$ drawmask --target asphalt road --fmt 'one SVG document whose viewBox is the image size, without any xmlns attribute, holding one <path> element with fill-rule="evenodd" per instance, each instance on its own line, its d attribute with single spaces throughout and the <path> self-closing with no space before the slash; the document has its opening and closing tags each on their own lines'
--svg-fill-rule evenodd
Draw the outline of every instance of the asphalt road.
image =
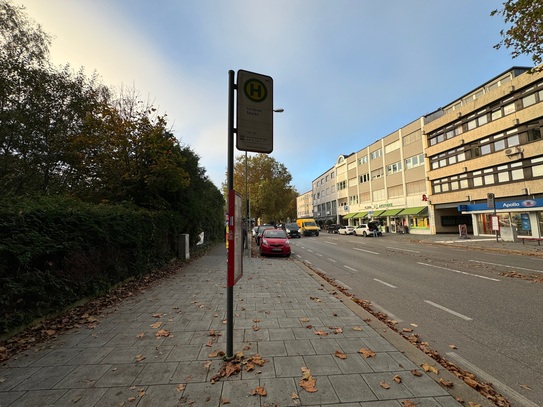
<svg viewBox="0 0 543 407">
<path fill-rule="evenodd" d="M 345 287 L 358 298 L 371 301 L 374 309 L 383 312 L 398 322 L 398 329 L 410 328 L 445 358 L 476 374 L 485 382 L 492 382 L 495 388 L 509 399 L 514 406 L 543 406 L 543 283 L 535 283 L 525 279 L 508 277 L 500 274 L 510 272 L 540 276 L 543 272 L 543 258 L 509 254 L 500 254 L 447 247 L 412 243 L 387 237 L 373 238 L 339 235 L 322 234 L 318 237 L 308 237 L 291 241 L 294 257 L 308 263 Z"/>
</svg>

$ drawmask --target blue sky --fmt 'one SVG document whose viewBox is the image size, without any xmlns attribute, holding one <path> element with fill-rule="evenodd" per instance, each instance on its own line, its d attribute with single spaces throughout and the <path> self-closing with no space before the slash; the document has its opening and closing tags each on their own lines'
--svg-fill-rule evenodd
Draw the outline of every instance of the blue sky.
<svg viewBox="0 0 543 407">
<path fill-rule="evenodd" d="M 168 119 L 177 138 L 196 152 L 210 179 L 219 187 L 224 182 L 227 164 L 227 113 L 228 71 L 242 69 L 274 77 L 274 107 L 286 109 L 275 117 L 273 158 L 286 166 L 293 177 L 292 185 L 301 193 L 311 190 L 311 181 L 333 166 L 337 156 L 357 151 L 421 116 L 441 107 L 515 65 L 533 66 L 529 57 L 512 59 L 508 50 L 494 50 L 493 45 L 500 41 L 500 30 L 506 27 L 501 17 L 490 17 L 490 11 L 501 6 L 502 0 L 458 0 L 452 1 L 408 0 L 272 0 L 13 0 L 14 4 L 25 6 L 29 16 L 53 37 L 51 59 L 56 64 L 69 64 L 76 69 L 83 67 L 89 76 L 96 71 L 107 86 L 135 88 L 143 101 L 151 101 Z"/>
</svg>

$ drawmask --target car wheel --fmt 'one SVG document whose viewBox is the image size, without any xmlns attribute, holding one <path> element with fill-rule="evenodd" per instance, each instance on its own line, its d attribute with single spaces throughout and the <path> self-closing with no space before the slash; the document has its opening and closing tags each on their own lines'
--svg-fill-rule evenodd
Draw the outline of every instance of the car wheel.
<svg viewBox="0 0 543 407">
<path fill-rule="evenodd" d="M 363 235 L 365 237 L 367 237 L 367 234 L 364 230 Z"/>
<path fill-rule="evenodd" d="M 319 232 L 317 232 L 316 234 L 317 238 L 319 236 Z"/>
</svg>

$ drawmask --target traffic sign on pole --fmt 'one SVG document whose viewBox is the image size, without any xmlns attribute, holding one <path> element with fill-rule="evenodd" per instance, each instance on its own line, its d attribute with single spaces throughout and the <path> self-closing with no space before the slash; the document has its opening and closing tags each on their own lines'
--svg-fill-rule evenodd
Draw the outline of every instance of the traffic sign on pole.
<svg viewBox="0 0 543 407">
<path fill-rule="evenodd" d="M 237 75 L 237 133 L 236 146 L 238 150 L 262 153 L 271 153 L 273 150 L 273 79 L 269 76 L 259 74 L 243 70 L 238 70 Z"/>
</svg>

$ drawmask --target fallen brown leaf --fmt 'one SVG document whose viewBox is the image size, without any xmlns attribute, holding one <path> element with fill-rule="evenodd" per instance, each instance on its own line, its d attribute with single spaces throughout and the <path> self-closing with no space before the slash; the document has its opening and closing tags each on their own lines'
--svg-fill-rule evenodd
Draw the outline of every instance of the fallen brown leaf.
<svg viewBox="0 0 543 407">
<path fill-rule="evenodd" d="M 395 375 L 393 378 L 394 381 L 398 383 L 402 383 L 402 379 L 399 375 Z"/>
<path fill-rule="evenodd" d="M 151 328 L 155 329 L 159 328 L 162 324 L 162 322 L 157 322 L 155 323 L 150 325 Z"/>
<path fill-rule="evenodd" d="M 376 356 L 376 353 L 369 349 L 363 348 L 362 348 L 358 350 L 358 353 L 363 354 L 361 355 L 365 358 L 368 358 Z"/>
<path fill-rule="evenodd" d="M 518 386 L 526 390 L 532 390 L 528 385 L 524 384 L 521 384 Z"/>
<path fill-rule="evenodd" d="M 356 326 L 352 328 L 354 329 L 352 330 L 358 331 L 362 331 L 362 328 L 358 326 Z"/>
<path fill-rule="evenodd" d="M 267 396 L 267 393 L 264 387 L 260 386 L 258 386 L 253 390 L 251 391 L 251 395 Z"/>
<path fill-rule="evenodd" d="M 316 381 L 311 374 L 309 369 L 307 367 L 303 367 L 301 368 L 302 372 L 302 378 L 299 383 L 300 386 L 305 390 L 310 393 L 317 392 L 316 383 Z"/>
<path fill-rule="evenodd" d="M 386 389 L 390 389 L 390 385 L 384 381 L 382 381 L 378 384 L 383 388 Z"/>
<path fill-rule="evenodd" d="M 422 375 L 422 373 L 415 369 L 413 369 L 412 371 L 411 369 L 411 374 L 412 374 L 417 377 L 421 377 Z"/>
<path fill-rule="evenodd" d="M 145 359 L 145 358 L 146 357 L 141 354 L 137 354 L 135 358 L 136 362 L 139 362 Z"/>
<path fill-rule="evenodd" d="M 176 387 L 176 391 L 179 392 L 184 391 L 186 388 L 186 384 L 180 384 Z"/>
<path fill-rule="evenodd" d="M 338 350 L 336 350 L 335 355 L 337 357 L 341 359 L 346 359 L 347 357 L 345 353 L 341 352 Z"/>
<path fill-rule="evenodd" d="M 413 402 L 409 400 L 405 400 L 401 402 L 404 407 L 416 407 L 416 404 Z"/>
<path fill-rule="evenodd" d="M 442 378 L 440 378 L 439 381 L 442 385 L 448 388 L 454 387 L 453 386 L 453 382 L 445 380 Z"/>
<path fill-rule="evenodd" d="M 164 329 L 157 331 L 155 334 L 156 337 L 169 337 L 170 335 L 170 331 Z"/>
<path fill-rule="evenodd" d="M 315 331 L 314 334 L 316 335 L 323 336 L 327 336 L 328 334 L 329 333 L 321 330 L 317 331 Z"/>
<path fill-rule="evenodd" d="M 425 363 L 421 365 L 421 366 L 425 372 L 431 372 L 437 374 L 435 375 L 439 374 L 439 372 L 435 367 L 431 366 L 428 364 Z"/>
</svg>

